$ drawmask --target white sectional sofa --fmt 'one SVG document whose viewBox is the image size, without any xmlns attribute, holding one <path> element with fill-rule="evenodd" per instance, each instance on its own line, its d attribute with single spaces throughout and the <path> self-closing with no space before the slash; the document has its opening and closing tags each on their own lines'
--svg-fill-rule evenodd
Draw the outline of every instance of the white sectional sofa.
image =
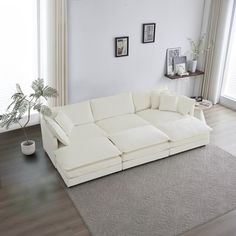
<svg viewBox="0 0 236 236">
<path fill-rule="evenodd" d="M 52 117 L 41 117 L 41 125 L 43 146 L 52 162 L 59 172 L 68 187 L 100 177 L 145 163 L 160 159 L 174 154 L 205 145 L 209 143 L 209 134 L 211 129 L 206 125 L 203 113 L 199 110 L 195 112 L 197 117 L 194 116 L 194 109 L 195 101 L 186 97 L 171 95 L 169 91 L 165 89 L 156 89 L 152 91 L 148 91 L 129 93 L 123 93 L 115 96 L 105 97 L 66 106 L 53 108 L 53 113 Z"/>
</svg>

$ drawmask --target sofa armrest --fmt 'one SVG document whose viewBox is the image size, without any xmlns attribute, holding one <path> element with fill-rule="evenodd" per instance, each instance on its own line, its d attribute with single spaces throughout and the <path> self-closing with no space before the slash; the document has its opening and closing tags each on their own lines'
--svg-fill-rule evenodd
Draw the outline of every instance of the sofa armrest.
<svg viewBox="0 0 236 236">
<path fill-rule="evenodd" d="M 199 108 L 195 107 L 194 112 L 194 117 L 202 121 L 206 124 L 205 116 L 204 115 L 203 111 Z"/>
<path fill-rule="evenodd" d="M 49 128 L 45 120 L 41 114 L 40 121 L 42 137 L 43 147 L 44 149 L 47 153 L 54 165 L 55 167 L 55 156 L 54 151 L 58 149 L 58 141 L 56 137 L 53 134 Z"/>
</svg>

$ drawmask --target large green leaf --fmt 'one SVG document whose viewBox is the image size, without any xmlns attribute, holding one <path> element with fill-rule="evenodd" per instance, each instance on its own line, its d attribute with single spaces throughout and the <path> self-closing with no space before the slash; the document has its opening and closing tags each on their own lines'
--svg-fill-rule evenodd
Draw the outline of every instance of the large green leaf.
<svg viewBox="0 0 236 236">
<path fill-rule="evenodd" d="M 35 93 L 30 95 L 36 98 L 38 98 L 42 96 L 43 94 L 44 84 L 44 80 L 40 78 L 39 78 L 34 81 L 33 82 L 31 86 L 34 91 L 34 92 Z"/>
<path fill-rule="evenodd" d="M 47 86 L 45 86 L 45 88 L 43 90 L 43 95 L 42 96 L 46 99 L 52 97 L 56 97 L 57 95 L 57 90 L 51 87 Z"/>
<path fill-rule="evenodd" d="M 48 106 L 44 105 L 41 106 L 41 111 L 40 111 L 43 115 L 47 116 L 51 116 L 52 115 L 52 111 L 51 110 Z"/>
</svg>

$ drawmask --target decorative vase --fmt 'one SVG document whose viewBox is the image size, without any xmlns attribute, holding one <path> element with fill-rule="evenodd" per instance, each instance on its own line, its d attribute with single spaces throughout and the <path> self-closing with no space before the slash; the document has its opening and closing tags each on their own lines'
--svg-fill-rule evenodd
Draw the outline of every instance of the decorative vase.
<svg viewBox="0 0 236 236">
<path fill-rule="evenodd" d="M 191 73 L 195 73 L 197 68 L 197 60 L 196 59 L 194 60 L 189 61 L 189 70 Z"/>
<path fill-rule="evenodd" d="M 31 140 L 30 139 L 27 143 L 27 141 L 23 141 L 21 144 L 21 150 L 24 155 L 31 155 L 35 153 L 35 141 Z"/>
</svg>

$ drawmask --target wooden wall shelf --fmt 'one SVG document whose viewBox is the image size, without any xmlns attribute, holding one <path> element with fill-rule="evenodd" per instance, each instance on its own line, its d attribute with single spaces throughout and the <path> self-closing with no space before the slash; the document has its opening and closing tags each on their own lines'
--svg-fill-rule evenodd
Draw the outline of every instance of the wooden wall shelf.
<svg viewBox="0 0 236 236">
<path fill-rule="evenodd" d="M 173 80 L 175 79 L 179 79 L 183 78 L 197 76 L 202 75 L 205 73 L 202 71 L 196 70 L 196 72 L 194 73 L 189 72 L 189 75 L 182 75 L 184 76 L 175 75 L 171 76 L 173 75 L 169 75 L 165 74 L 165 78 L 166 77 Z"/>
</svg>

